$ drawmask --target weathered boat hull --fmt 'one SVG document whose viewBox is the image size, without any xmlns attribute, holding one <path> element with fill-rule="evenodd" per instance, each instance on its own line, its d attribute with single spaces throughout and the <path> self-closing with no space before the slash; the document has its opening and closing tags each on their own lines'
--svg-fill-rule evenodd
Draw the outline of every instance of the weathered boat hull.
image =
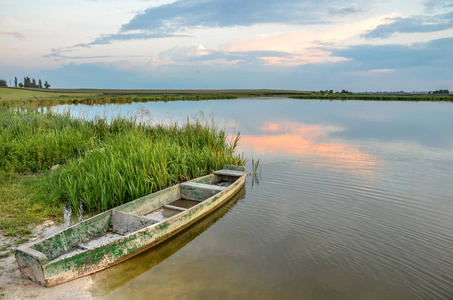
<svg viewBox="0 0 453 300">
<path fill-rule="evenodd" d="M 19 247 L 16 252 L 16 257 L 22 276 L 26 277 L 45 286 L 49 287 L 93 273 L 119 263 L 158 244 L 199 220 L 229 200 L 245 184 L 245 169 L 242 167 L 226 166 L 226 171 L 198 178 L 186 183 L 180 184 L 138 199 L 95 216 L 34 244 L 28 247 Z M 174 215 L 161 221 L 156 221 L 150 218 L 157 211 L 165 207 L 177 211 Z M 169 204 L 180 199 L 187 201 L 201 201 L 186 210 Z M 215 185 L 219 182 L 232 183 L 227 187 L 222 188 Z"/>
</svg>

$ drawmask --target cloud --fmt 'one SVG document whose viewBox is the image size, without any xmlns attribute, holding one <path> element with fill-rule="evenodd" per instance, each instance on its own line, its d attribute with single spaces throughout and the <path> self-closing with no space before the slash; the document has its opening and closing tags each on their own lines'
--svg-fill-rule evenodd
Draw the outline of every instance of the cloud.
<svg viewBox="0 0 453 300">
<path fill-rule="evenodd" d="M 25 37 L 22 33 L 18 32 L 0 32 L 0 35 L 9 35 L 15 37 L 13 38 L 21 39 L 21 40 L 25 39 Z"/>
<path fill-rule="evenodd" d="M 425 7 L 428 11 L 438 9 L 442 9 L 450 7 L 453 7 L 453 2 L 450 0 L 429 0 L 423 3 Z"/>
<path fill-rule="evenodd" d="M 349 75 L 368 76 L 372 76 L 391 73 L 396 71 L 394 70 L 396 69 L 374 69 L 370 70 L 361 71 L 351 72 L 345 72 L 345 74 Z"/>
<path fill-rule="evenodd" d="M 408 18 L 398 18 L 388 19 L 391 23 L 387 24 L 383 24 L 378 26 L 374 29 L 369 31 L 361 36 L 368 39 L 377 38 L 387 38 L 391 36 L 396 33 L 414 33 L 433 32 L 445 30 L 453 28 L 453 11 L 445 14 L 430 16 L 416 16 Z"/>
<path fill-rule="evenodd" d="M 73 51 L 70 49 L 52 49 L 52 53 L 42 56 L 45 58 L 51 58 L 55 61 L 58 61 L 66 59 L 73 59 L 77 60 L 82 59 L 93 59 L 110 58 L 114 56 L 111 56 L 104 55 L 92 56 L 68 56 L 63 54 L 67 53 L 71 53 Z"/>
<path fill-rule="evenodd" d="M 352 7 L 347 7 L 345 8 L 329 8 L 328 10 L 329 14 L 334 15 L 345 16 L 349 16 L 357 14 L 362 12 L 365 10 Z"/>
<path fill-rule="evenodd" d="M 186 37 L 189 35 L 181 34 L 176 34 L 160 32 L 140 32 L 136 33 L 120 33 L 107 35 L 103 35 L 92 42 L 88 43 L 81 43 L 72 47 L 90 47 L 96 45 L 101 45 L 110 44 L 115 41 L 139 40 L 150 39 L 160 38 L 179 37 Z"/>
<path fill-rule="evenodd" d="M 453 38 L 444 38 L 422 43 L 416 43 L 410 46 L 400 45 L 362 45 L 352 46 L 346 49 L 336 49 L 332 50 L 332 55 L 342 57 L 349 59 L 362 69 L 367 70 L 397 69 L 404 68 L 421 67 L 425 66 L 430 67 L 449 68 L 453 68 Z"/>
<path fill-rule="evenodd" d="M 340 18 L 358 14 L 365 10 L 356 7 L 364 7 L 363 2 L 369 5 L 370 1 L 358 0 L 347 1 L 343 0 L 333 4 L 328 0 L 313 1 L 309 0 L 296 1 L 292 0 L 270 1 L 249 0 L 245 2 L 241 0 L 183 0 L 149 8 L 137 14 L 127 23 L 123 24 L 117 33 L 102 35 L 87 43 L 79 43 L 72 46 L 59 49 L 58 51 L 72 50 L 78 48 L 90 48 L 96 45 L 104 45 L 113 43 L 117 41 L 142 40 L 162 38 L 189 37 L 191 30 L 203 28 L 220 28 L 242 26 L 250 26 L 258 24 L 321 24 L 332 23 Z M 52 52 L 49 56 L 56 56 Z M 289 64 L 295 64 L 291 60 Z"/>
<path fill-rule="evenodd" d="M 344 58 L 336 57 L 329 57 L 329 52 L 318 47 L 315 47 L 301 51 L 265 50 L 214 50 L 205 48 L 203 45 L 193 45 L 185 47 L 174 47 L 160 53 L 156 62 L 162 65 L 173 65 L 177 64 L 190 65 L 207 65 L 228 66 L 234 65 L 241 66 L 245 68 L 250 67 L 262 69 L 268 67 L 273 67 L 283 69 L 301 65 L 314 64 L 322 64 L 328 62 L 336 62 L 345 60 Z"/>
<path fill-rule="evenodd" d="M 358 0 L 345 2 L 349 6 L 332 6 L 331 1 L 326 0 L 314 1 L 305 0 L 301 1 L 288 0 L 272 1 L 250 0 L 246 1 L 238 0 L 185 0 L 150 8 L 134 16 L 129 22 L 123 25 L 117 34 L 105 35 L 88 44 L 82 44 L 86 46 L 109 43 L 119 40 L 144 39 L 187 36 L 187 30 L 199 28 L 217 28 L 239 26 L 249 26 L 257 24 L 319 24 L 331 22 L 333 16 L 347 16 L 358 14 L 364 10 L 357 8 L 364 0 Z"/>
<path fill-rule="evenodd" d="M 259 50 L 249 51 L 218 51 L 207 49 L 202 45 L 193 45 L 186 47 L 174 47 L 159 54 L 159 60 L 167 64 L 184 64 L 188 65 L 209 64 L 217 63 L 220 65 L 229 65 L 233 64 L 236 65 L 241 64 L 258 67 L 271 64 L 270 61 L 291 60 L 297 60 L 297 55 L 293 53 L 282 51 Z"/>
</svg>

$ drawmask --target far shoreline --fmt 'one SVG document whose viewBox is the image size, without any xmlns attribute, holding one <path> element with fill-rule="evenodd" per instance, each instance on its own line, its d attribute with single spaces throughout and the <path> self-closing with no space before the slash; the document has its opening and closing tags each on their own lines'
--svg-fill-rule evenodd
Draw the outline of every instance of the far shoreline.
<svg viewBox="0 0 453 300">
<path fill-rule="evenodd" d="M 67 89 L 57 88 L 53 89 L 2 87 L 0 90 L 0 107 L 25 107 L 29 108 L 47 106 L 52 106 L 64 104 L 101 104 L 116 103 L 186 101 L 215 100 L 223 100 L 243 98 L 272 97 L 281 97 L 294 99 L 307 100 L 376 101 L 406 101 L 411 102 L 415 101 L 432 102 L 453 102 L 453 94 L 432 94 L 424 93 L 390 94 L 350 93 L 337 92 L 331 93 L 326 93 L 302 90 L 245 89 L 208 89 L 204 90 L 200 89 L 91 89 L 87 88 L 73 89 Z"/>
</svg>

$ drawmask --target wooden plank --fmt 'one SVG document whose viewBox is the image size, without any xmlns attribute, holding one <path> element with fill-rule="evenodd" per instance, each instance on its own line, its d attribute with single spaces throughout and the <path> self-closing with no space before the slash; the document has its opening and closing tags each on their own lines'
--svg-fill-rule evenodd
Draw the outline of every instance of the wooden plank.
<svg viewBox="0 0 453 300">
<path fill-rule="evenodd" d="M 163 207 L 169 209 L 173 210 L 180 211 L 182 212 L 188 210 L 185 208 L 179 207 L 171 205 L 166 205 Z"/>
<path fill-rule="evenodd" d="M 224 165 L 223 169 L 226 170 L 232 170 L 245 172 L 246 170 L 244 166 L 227 165 Z"/>
<path fill-rule="evenodd" d="M 180 190 L 178 185 L 153 193 L 135 200 L 122 205 L 115 208 L 116 211 L 121 211 L 123 212 L 141 216 L 146 215 L 150 212 L 164 205 L 176 200 L 180 198 Z"/>
<path fill-rule="evenodd" d="M 181 198 L 191 200 L 199 201 L 203 201 L 224 190 L 225 187 L 213 185 L 199 183 L 193 182 L 187 182 L 180 184 L 180 190 Z"/>
<path fill-rule="evenodd" d="M 117 233 L 121 235 L 126 235 L 130 233 L 152 225 L 157 222 L 148 218 L 135 215 L 115 210 L 113 210 L 112 215 L 112 222 L 111 220 L 112 228 L 112 232 Z"/>
<path fill-rule="evenodd" d="M 15 256 L 18 263 L 20 272 L 23 277 L 28 278 L 42 285 L 46 286 L 46 278 L 43 271 L 43 266 L 48 262 L 48 258 L 43 253 L 28 247 L 22 246 L 17 249 Z"/>
<path fill-rule="evenodd" d="M 240 177 L 241 176 L 245 173 L 241 171 L 229 170 L 217 170 L 219 171 L 214 171 L 214 175 L 225 176 Z"/>
<path fill-rule="evenodd" d="M 107 211 L 83 221 L 49 237 L 30 246 L 33 249 L 43 253 L 50 260 L 57 258 L 57 257 L 75 247 L 80 243 L 82 243 L 92 238 L 100 235 L 107 230 L 111 219 L 111 211 Z"/>
<path fill-rule="evenodd" d="M 212 190 L 217 191 L 222 191 L 226 188 L 225 187 L 214 185 L 200 183 L 192 182 L 186 182 L 179 184 L 181 185 L 196 188 Z"/>
</svg>

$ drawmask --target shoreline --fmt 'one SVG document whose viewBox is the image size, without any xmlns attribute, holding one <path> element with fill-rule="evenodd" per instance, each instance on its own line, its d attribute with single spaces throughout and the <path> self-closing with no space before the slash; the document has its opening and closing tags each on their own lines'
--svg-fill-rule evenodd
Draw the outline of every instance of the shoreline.
<svg viewBox="0 0 453 300">
<path fill-rule="evenodd" d="M 93 279 L 91 275 L 85 276 L 80 278 L 51 288 L 47 288 L 36 283 L 28 279 L 22 278 L 14 255 L 13 253 L 8 256 L 0 259 L 0 292 L 0 299 L 4 300 L 27 299 L 47 300 L 48 299 L 61 299 L 76 300 L 95 299 L 89 290 L 93 284 Z M 28 242 L 21 245 L 29 245 L 38 240 L 44 238 L 44 231 L 54 226 L 60 225 L 51 221 L 46 221 L 34 228 L 32 236 Z M 10 249 L 14 250 L 18 245 L 14 243 L 14 237 L 6 237 L 0 233 L 0 241 L 2 244 L 7 243 L 11 243 Z"/>
</svg>

